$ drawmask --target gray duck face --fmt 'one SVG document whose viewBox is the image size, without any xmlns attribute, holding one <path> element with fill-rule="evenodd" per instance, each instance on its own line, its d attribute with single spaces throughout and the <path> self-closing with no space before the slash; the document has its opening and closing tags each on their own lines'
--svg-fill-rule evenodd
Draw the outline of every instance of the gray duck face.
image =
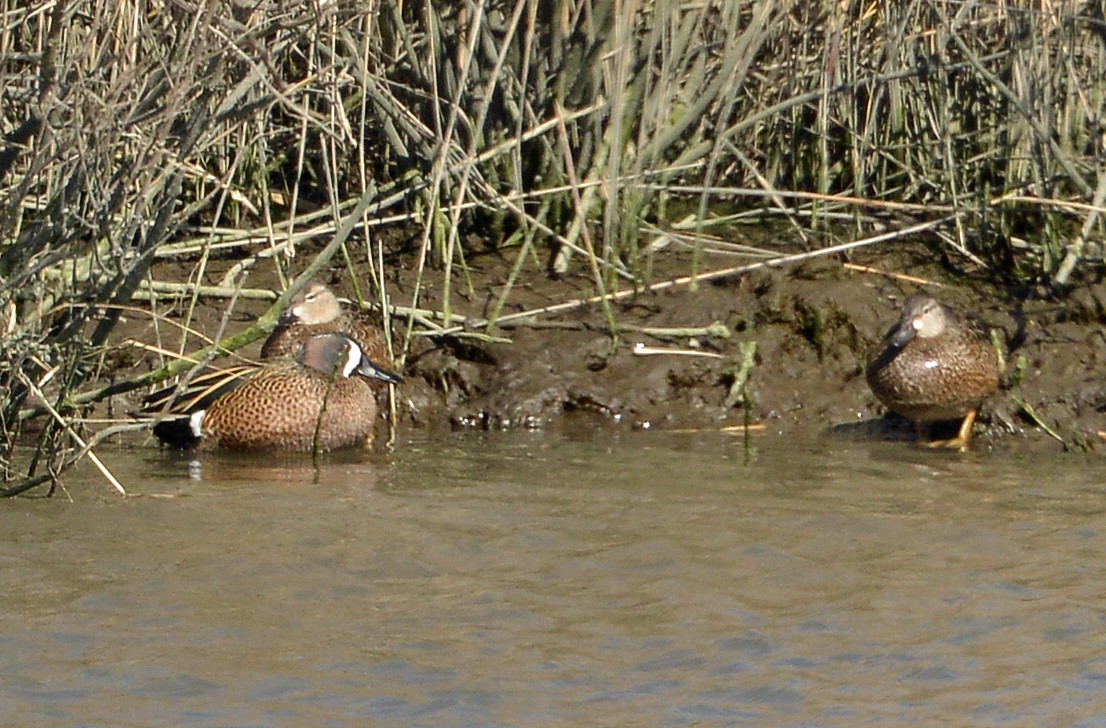
<svg viewBox="0 0 1106 728">
<path fill-rule="evenodd" d="M 899 324 L 891 336 L 891 344 L 897 348 L 902 348 L 916 336 L 927 339 L 937 337 L 943 334 L 951 322 L 951 313 L 930 295 L 917 293 L 907 299 L 904 303 Z"/>
<path fill-rule="evenodd" d="M 300 363 L 323 374 L 330 375 L 340 371 L 342 377 L 348 377 L 357 366 L 362 357 L 359 347 L 347 336 L 337 333 L 314 335 L 305 341 L 296 358 Z"/>
<path fill-rule="evenodd" d="M 329 333 L 312 336 L 305 342 L 296 359 L 302 364 L 326 375 L 334 374 L 340 371 L 342 378 L 348 378 L 354 374 L 397 384 L 404 380 L 397 374 L 379 367 L 364 355 L 360 347 L 348 335 L 341 333 Z"/>
</svg>

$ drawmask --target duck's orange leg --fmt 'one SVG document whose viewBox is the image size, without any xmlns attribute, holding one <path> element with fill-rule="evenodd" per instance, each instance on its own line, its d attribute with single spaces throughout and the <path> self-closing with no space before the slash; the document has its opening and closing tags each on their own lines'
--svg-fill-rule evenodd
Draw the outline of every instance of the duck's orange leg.
<svg viewBox="0 0 1106 728">
<path fill-rule="evenodd" d="M 978 409 L 971 409 L 965 416 L 959 429 L 957 437 L 951 439 L 934 441 L 927 444 L 928 447 L 944 447 L 956 449 L 962 452 L 967 451 L 973 425 L 977 415 Z"/>
</svg>

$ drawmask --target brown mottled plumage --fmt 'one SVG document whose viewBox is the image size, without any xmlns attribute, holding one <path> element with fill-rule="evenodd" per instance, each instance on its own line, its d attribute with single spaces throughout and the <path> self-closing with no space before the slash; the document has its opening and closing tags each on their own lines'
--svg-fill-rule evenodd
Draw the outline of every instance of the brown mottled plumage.
<svg viewBox="0 0 1106 728">
<path fill-rule="evenodd" d="M 259 367 L 236 367 L 227 371 L 221 382 L 215 382 L 217 372 L 199 377 L 200 395 L 190 389 L 178 397 L 168 410 L 177 416 L 157 423 L 153 431 L 162 441 L 185 449 L 203 441 L 204 445 L 238 450 L 323 451 L 363 444 L 371 435 L 376 415 L 375 395 L 364 379 L 373 378 L 398 383 L 402 378 L 377 367 L 363 355 L 356 343 L 345 334 L 332 333 L 308 337 L 295 358 L 280 358 Z M 142 413 L 152 414 L 164 408 L 167 394 L 163 390 L 148 397 Z"/>
<path fill-rule="evenodd" d="M 997 389 L 1000 371 L 997 353 L 983 332 L 971 322 L 962 319 L 928 295 L 917 293 L 904 302 L 900 319 L 868 358 L 866 376 L 872 391 L 887 408 L 913 421 L 919 429 L 922 423 L 963 418 L 958 438 L 930 444 L 964 448 L 969 440 L 976 413 L 984 400 Z"/>
<path fill-rule="evenodd" d="M 260 358 L 267 359 L 294 354 L 310 336 L 319 334 L 337 332 L 348 334 L 358 345 L 366 356 L 373 361 L 391 362 L 382 329 L 362 313 L 352 316 L 344 313 L 337 298 L 329 288 L 321 283 L 313 281 L 307 284 L 292 299 L 287 310 L 281 317 L 276 327 L 262 346 Z"/>
</svg>

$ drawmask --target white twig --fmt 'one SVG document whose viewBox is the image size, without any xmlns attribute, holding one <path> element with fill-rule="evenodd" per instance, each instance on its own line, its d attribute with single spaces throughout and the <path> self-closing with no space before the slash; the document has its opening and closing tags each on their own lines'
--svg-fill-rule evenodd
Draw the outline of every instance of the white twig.
<svg viewBox="0 0 1106 728">
<path fill-rule="evenodd" d="M 726 357 L 724 355 L 713 352 L 687 349 L 678 349 L 650 347 L 640 342 L 634 345 L 632 352 L 634 356 L 663 355 L 694 356 L 699 357 L 717 358 L 721 359 Z"/>
</svg>

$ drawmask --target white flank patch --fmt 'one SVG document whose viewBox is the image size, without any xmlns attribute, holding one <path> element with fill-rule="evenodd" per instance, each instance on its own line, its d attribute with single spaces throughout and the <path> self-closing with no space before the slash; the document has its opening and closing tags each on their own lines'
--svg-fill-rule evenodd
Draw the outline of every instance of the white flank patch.
<svg viewBox="0 0 1106 728">
<path fill-rule="evenodd" d="M 939 367 L 940 363 L 936 360 L 927 360 L 924 365 L 926 369 L 934 369 Z"/>
<path fill-rule="evenodd" d="M 203 437 L 202 425 L 206 410 L 200 410 L 191 414 L 189 418 L 190 428 L 194 436 L 199 439 Z"/>
</svg>

